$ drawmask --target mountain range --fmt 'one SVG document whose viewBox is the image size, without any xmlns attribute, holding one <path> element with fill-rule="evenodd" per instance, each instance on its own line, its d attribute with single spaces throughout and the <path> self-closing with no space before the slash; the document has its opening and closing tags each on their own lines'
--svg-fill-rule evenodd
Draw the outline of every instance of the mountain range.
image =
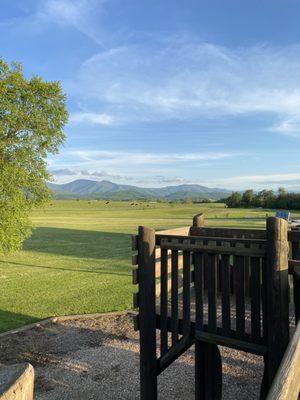
<svg viewBox="0 0 300 400">
<path fill-rule="evenodd" d="M 109 181 L 96 181 L 84 179 L 79 179 L 68 183 L 60 184 L 48 183 L 48 186 L 51 190 L 55 199 L 73 199 L 77 198 L 94 199 L 121 200 L 155 200 L 157 199 L 170 201 L 179 200 L 201 200 L 206 199 L 217 200 L 229 196 L 231 192 L 225 189 L 211 188 L 195 184 L 185 184 L 174 186 L 168 186 L 160 188 L 146 188 L 128 185 L 117 184 Z"/>
</svg>

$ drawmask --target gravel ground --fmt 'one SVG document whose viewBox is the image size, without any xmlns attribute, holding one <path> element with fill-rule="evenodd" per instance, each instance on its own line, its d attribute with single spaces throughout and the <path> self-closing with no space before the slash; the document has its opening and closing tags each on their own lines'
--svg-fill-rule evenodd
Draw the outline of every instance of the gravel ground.
<svg viewBox="0 0 300 400">
<path fill-rule="evenodd" d="M 29 361 L 35 368 L 36 377 L 35 386 L 35 400 L 90 400 L 95 399 L 116 400 L 139 399 L 139 375 L 138 334 L 133 331 L 131 317 L 125 314 L 112 314 L 94 317 L 80 317 L 52 322 L 21 332 L 8 335 L 1 338 L 0 353 L 0 365 L 10 364 L 22 361 Z M 250 400 L 259 398 L 259 391 L 263 368 L 261 357 L 225 348 L 221 348 L 223 364 L 223 399 L 229 399 Z M 194 398 L 193 350 L 191 349 L 163 372 L 159 378 L 159 398 L 166 400 L 170 399 L 185 400 Z"/>
</svg>

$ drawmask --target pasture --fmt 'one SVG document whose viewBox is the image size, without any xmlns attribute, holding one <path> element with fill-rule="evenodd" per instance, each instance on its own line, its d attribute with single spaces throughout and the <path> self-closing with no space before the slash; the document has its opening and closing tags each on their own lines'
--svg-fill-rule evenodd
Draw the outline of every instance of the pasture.
<svg viewBox="0 0 300 400">
<path fill-rule="evenodd" d="M 253 227 L 259 228 L 264 226 L 266 214 L 273 215 L 275 211 L 244 209 L 227 209 L 221 204 L 182 204 L 126 202 L 108 202 L 100 200 L 54 201 L 44 209 L 35 211 L 31 217 L 35 228 L 31 238 L 26 241 L 23 250 L 14 254 L 0 257 L 1 290 L 0 295 L 0 331 L 11 329 L 52 316 L 59 315 L 118 311 L 130 309 L 132 305 L 131 262 L 130 234 L 135 233 L 139 225 L 145 225 L 158 230 L 189 225 L 191 224 L 192 216 L 202 211 L 205 215 L 207 226 Z"/>
</svg>

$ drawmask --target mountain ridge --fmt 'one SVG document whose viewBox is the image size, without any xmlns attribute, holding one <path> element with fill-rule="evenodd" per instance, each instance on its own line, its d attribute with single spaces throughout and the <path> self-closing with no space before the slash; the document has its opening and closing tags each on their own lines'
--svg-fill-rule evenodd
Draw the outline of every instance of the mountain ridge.
<svg viewBox="0 0 300 400">
<path fill-rule="evenodd" d="M 115 183 L 105 180 L 101 181 L 97 181 L 85 179 L 79 179 L 63 184 L 48 183 L 48 187 L 53 193 L 54 198 L 59 199 L 90 198 L 98 198 L 114 200 L 149 200 L 153 199 L 170 200 L 184 200 L 188 199 L 201 200 L 206 199 L 217 200 L 221 198 L 226 197 L 232 192 L 227 189 L 211 188 L 196 184 L 186 184 L 167 186 L 159 188 L 148 188 Z"/>
</svg>

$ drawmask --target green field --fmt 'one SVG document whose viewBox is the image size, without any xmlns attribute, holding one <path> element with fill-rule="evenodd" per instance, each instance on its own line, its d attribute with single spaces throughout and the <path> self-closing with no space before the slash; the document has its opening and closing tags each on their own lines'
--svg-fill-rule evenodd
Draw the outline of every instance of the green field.
<svg viewBox="0 0 300 400">
<path fill-rule="evenodd" d="M 1 289 L 0 294 L 0 332 L 51 316 L 58 315 L 114 311 L 130 309 L 132 296 L 130 234 L 135 233 L 139 224 L 152 227 L 157 230 L 190 225 L 194 214 L 204 212 L 207 226 L 264 227 L 266 214 L 273 215 L 273 211 L 261 210 L 226 209 L 222 204 L 183 204 L 149 203 L 111 202 L 94 200 L 90 201 L 80 201 L 55 201 L 44 210 L 36 210 L 32 216 L 35 227 L 32 237 L 26 241 L 23 250 L 15 254 L 0 258 Z"/>
</svg>

